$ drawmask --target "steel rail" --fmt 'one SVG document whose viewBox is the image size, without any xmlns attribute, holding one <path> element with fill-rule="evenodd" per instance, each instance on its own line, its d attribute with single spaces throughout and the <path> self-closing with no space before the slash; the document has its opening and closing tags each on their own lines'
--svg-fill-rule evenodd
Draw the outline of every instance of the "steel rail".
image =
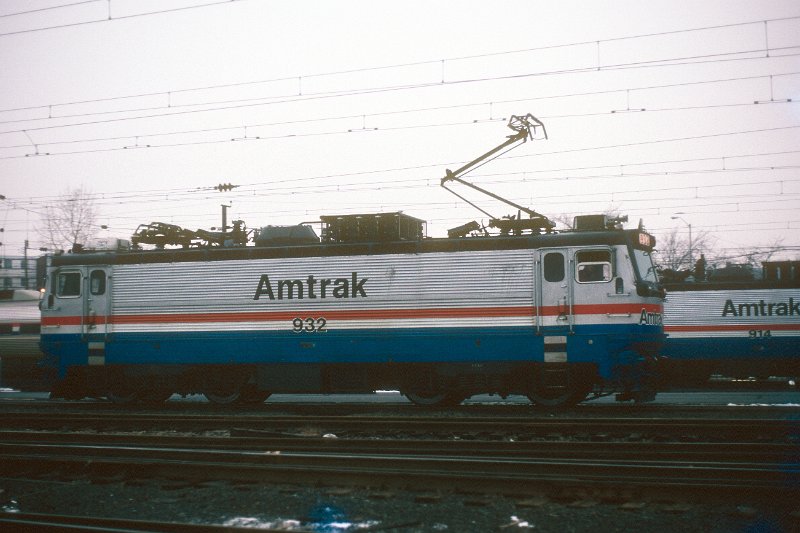
<svg viewBox="0 0 800 533">
<path fill-rule="evenodd" d="M 345 484 L 418 486 L 485 491 L 511 491 L 518 494 L 539 493 L 543 486 L 638 487 L 661 491 L 713 490 L 715 494 L 761 491 L 795 498 L 800 490 L 800 463 L 797 458 L 764 463 L 732 460 L 723 461 L 647 460 L 624 458 L 581 458 L 481 457 L 450 455 L 354 453 L 350 452 L 284 452 L 277 450 L 242 451 L 130 446 L 90 446 L 22 443 L 15 444 L 1 443 L 0 448 L 0 470 L 3 474 L 64 471 L 93 476 L 119 475 L 152 478 L 162 477 L 199 480 L 218 479 L 278 482 L 296 482 Z"/>
<path fill-rule="evenodd" d="M 289 432 L 302 428 L 314 428 L 324 432 L 347 431 L 364 431 L 374 433 L 382 431 L 428 433 L 438 434 L 463 432 L 471 434 L 587 434 L 620 435 L 631 434 L 664 436 L 712 437 L 716 440 L 734 439 L 738 441 L 752 440 L 761 441 L 772 438 L 800 439 L 800 419 L 735 419 L 599 418 L 545 418 L 536 420 L 477 417 L 453 418 L 438 417 L 378 416 L 326 416 L 232 415 L 121 413 L 94 413 L 90 414 L 13 412 L 0 414 L 0 426 L 8 428 L 50 429 L 83 427 L 95 429 L 116 428 L 201 431 L 212 430 L 250 429 L 280 432 Z"/>
<path fill-rule="evenodd" d="M 311 437 L 264 437 L 255 432 L 244 432 L 256 436 L 210 437 L 199 436 L 110 434 L 62 432 L 41 432 L 0 430 L 0 443 L 37 446 L 42 444 L 79 447 L 106 447 L 215 450 L 230 451 L 265 451 L 323 453 L 327 452 L 369 454 L 401 454 L 485 457 L 628 459 L 645 460 L 702 461 L 772 463 L 800 462 L 800 447 L 792 443 L 734 443 L 589 441 L 509 441 L 414 439 L 354 439 Z"/>
<path fill-rule="evenodd" d="M 771 405 L 675 404 L 596 403 L 590 399 L 569 409 L 549 409 L 529 403 L 527 399 L 520 401 L 491 397 L 483 401 L 468 401 L 460 405 L 445 409 L 415 405 L 408 401 L 376 402 L 369 399 L 373 394 L 363 394 L 364 399 L 344 402 L 310 399 L 298 393 L 296 401 L 273 401 L 268 399 L 264 403 L 250 404 L 216 405 L 203 400 L 195 401 L 179 399 L 154 404 L 142 403 L 127 405 L 116 404 L 102 398 L 89 398 L 78 401 L 46 398 L 16 399 L 11 394 L 0 398 L 1 408 L 25 408 L 48 409 L 63 412 L 67 410 L 87 412 L 105 411 L 110 412 L 151 411 L 222 413 L 264 413 L 289 412 L 299 414 L 336 415 L 371 412 L 392 412 L 406 415 L 445 410 L 467 415 L 482 413 L 486 416 L 521 416 L 536 418 L 559 414 L 582 414 L 590 416 L 607 416 L 602 413 L 636 413 L 649 416 L 660 416 L 665 413 L 671 416 L 713 413 L 725 414 L 734 411 L 751 411 L 775 413 L 788 412 L 785 406 Z M 704 387 L 672 391 L 689 393 L 710 392 Z M 786 392 L 797 392 L 790 385 Z M 720 396 L 719 391 L 711 391 L 715 396 Z M 320 395 L 327 397 L 337 395 Z"/>
<path fill-rule="evenodd" d="M 211 525 L 116 518 L 94 517 L 38 513 L 0 513 L 0 530 L 4 525 L 7 531 L 98 531 L 116 533 L 160 532 L 167 533 L 213 533 L 237 531 L 252 531 L 252 528 L 243 528 L 221 525 Z M 280 532 L 285 533 L 285 529 L 281 530 L 270 528 L 259 528 L 258 531 L 270 533 Z"/>
</svg>

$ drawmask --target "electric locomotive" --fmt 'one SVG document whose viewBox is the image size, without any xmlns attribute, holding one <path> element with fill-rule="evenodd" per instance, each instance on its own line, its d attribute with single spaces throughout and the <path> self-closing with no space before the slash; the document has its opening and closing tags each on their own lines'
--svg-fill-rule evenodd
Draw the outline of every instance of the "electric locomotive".
<svg viewBox="0 0 800 533">
<path fill-rule="evenodd" d="M 574 231 L 557 233 L 552 222 L 540 214 L 507 201 L 519 209 L 520 216 L 490 219 L 488 228 L 474 222 L 452 229 L 447 238 L 427 238 L 424 221 L 399 212 L 320 217 L 319 236 L 311 225 L 262 228 L 251 241 L 241 220 L 230 233 L 193 232 L 157 222 L 140 228 L 131 239 L 134 246 L 51 256 L 42 308 L 42 348 L 59 378 L 52 395 L 69 398 L 103 395 L 117 402 L 160 401 L 174 394 L 204 393 L 212 403 L 261 402 L 272 393 L 339 393 L 397 389 L 418 405 L 453 405 L 477 393 L 525 394 L 536 404 L 556 406 L 578 403 L 592 393 L 616 392 L 620 401 L 653 399 L 653 363 L 663 341 L 662 292 L 650 257 L 656 240 L 643 229 L 622 230 L 622 222 L 602 215 L 577 217 Z M 467 170 L 514 142 L 525 142 L 541 123 L 529 114 L 509 121 L 516 133 L 498 147 L 454 172 L 448 170 L 441 185 L 457 182 L 484 191 L 460 178 Z"/>
<path fill-rule="evenodd" d="M 751 271 L 740 268 L 728 267 L 715 272 L 707 272 L 701 267 L 689 280 L 666 282 L 667 296 L 664 306 L 665 331 L 668 335 L 658 364 L 666 383 L 672 385 L 705 385 L 712 374 L 734 378 L 755 378 L 763 380 L 773 377 L 800 378 L 800 269 L 800 263 L 793 261 L 763 262 L 763 275 L 757 280 Z"/>
</svg>

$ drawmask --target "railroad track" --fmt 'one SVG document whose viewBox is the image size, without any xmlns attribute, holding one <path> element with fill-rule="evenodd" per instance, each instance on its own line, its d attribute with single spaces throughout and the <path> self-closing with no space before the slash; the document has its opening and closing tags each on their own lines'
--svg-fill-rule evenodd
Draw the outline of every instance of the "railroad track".
<svg viewBox="0 0 800 533">
<path fill-rule="evenodd" d="M 130 533 L 147 532 L 176 533 L 212 533 L 236 531 L 245 529 L 222 525 L 211 525 L 116 518 L 92 517 L 56 514 L 32 513 L 0 513 L 0 528 L 5 527 L 7 531 L 100 531 L 108 533 Z M 258 528 L 259 532 L 285 532 L 285 530 Z"/>
<path fill-rule="evenodd" d="M 253 482 L 380 486 L 529 494 L 578 486 L 594 489 L 633 488 L 667 494 L 702 493 L 712 488 L 716 497 L 764 492 L 796 499 L 800 485 L 800 459 L 796 446 L 692 443 L 483 442 L 305 439 L 161 437 L 121 435 L 113 436 L 4 432 L 0 448 L 0 473 L 5 476 L 82 476 L 122 479 L 181 479 L 193 483 L 211 480 L 232 480 Z"/>
<path fill-rule="evenodd" d="M 403 439 L 350 439 L 317 437 L 265 436 L 259 431 L 236 431 L 232 437 L 214 437 L 166 435 L 97 434 L 91 433 L 14 431 L 0 430 L 0 451 L 21 446 L 36 448 L 46 446 L 74 447 L 77 451 L 95 448 L 154 448 L 178 450 L 196 450 L 288 453 L 330 453 L 439 455 L 444 456 L 595 459 L 618 459 L 648 461 L 667 460 L 676 461 L 777 463 L 800 462 L 800 447 L 792 443 L 756 443 L 746 442 L 724 443 L 695 442 L 551 441 Z"/>
<path fill-rule="evenodd" d="M 747 442 L 787 442 L 800 443 L 800 419 L 684 419 L 619 417 L 611 418 L 503 418 L 472 417 L 454 418 L 422 416 L 307 416 L 174 414 L 170 413 L 70 413 L 0 412 L 0 427 L 11 429 L 32 429 L 114 431 L 176 431 L 193 432 L 216 431 L 260 431 L 278 436 L 291 436 L 328 433 L 372 437 L 406 435 L 417 435 L 427 439 L 430 435 L 446 435 L 452 438 L 479 438 L 483 440 L 526 439 L 576 437 L 595 440 L 632 439 L 669 439 Z"/>
<path fill-rule="evenodd" d="M 94 411 L 90 412 L 43 412 L 24 410 L 0 414 L 0 475 L 12 478 L 80 478 L 142 481 L 173 478 L 190 484 L 210 480 L 386 487 L 528 494 L 566 490 L 639 491 L 669 498 L 695 494 L 700 499 L 760 494 L 795 500 L 800 490 L 800 421 L 791 419 L 597 417 L 463 416 L 374 414 L 366 416 L 293 416 L 265 413 L 215 413 Z"/>
<path fill-rule="evenodd" d="M 633 416 L 676 418 L 724 417 L 734 413 L 756 413 L 760 416 L 775 418 L 785 417 L 790 409 L 784 406 L 719 405 L 600 403 L 589 401 L 568 409 L 550 409 L 514 399 L 487 398 L 484 402 L 471 402 L 449 408 L 432 408 L 414 405 L 401 400 L 385 402 L 370 400 L 371 395 L 361 395 L 364 400 L 345 402 L 316 400 L 301 396 L 295 401 L 267 402 L 260 404 L 215 405 L 202 400 L 176 399 L 160 404 L 149 404 L 119 405 L 100 399 L 76 401 L 54 400 L 41 398 L 20 400 L 9 397 L 0 398 L 0 411 L 20 410 L 32 412 L 93 413 L 103 412 L 121 414 L 133 413 L 148 414 L 158 413 L 224 415 L 232 416 L 268 415 L 323 416 L 365 415 L 396 416 L 424 416 L 433 412 L 442 413 L 455 417 L 471 417 L 520 418 L 537 419 L 555 415 L 560 416 L 612 417 Z"/>
</svg>

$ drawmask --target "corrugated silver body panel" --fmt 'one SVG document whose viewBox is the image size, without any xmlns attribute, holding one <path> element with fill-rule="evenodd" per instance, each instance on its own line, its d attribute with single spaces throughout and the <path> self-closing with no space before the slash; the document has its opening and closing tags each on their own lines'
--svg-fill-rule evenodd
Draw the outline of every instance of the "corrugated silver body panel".
<svg viewBox="0 0 800 533">
<path fill-rule="evenodd" d="M 113 316 L 132 317 L 130 321 L 115 318 L 114 331 L 152 329 L 152 323 L 137 322 L 134 318 L 152 315 L 205 315 L 204 330 L 214 323 L 213 329 L 253 327 L 265 330 L 264 313 L 291 313 L 299 317 L 331 315 L 329 326 L 346 327 L 386 327 L 387 310 L 394 311 L 393 327 L 401 327 L 486 325 L 486 319 L 470 309 L 525 307 L 531 309 L 527 316 L 506 316 L 502 325 L 533 324 L 533 252 L 529 250 L 505 251 L 303 258 L 123 265 L 113 268 Z M 286 289 L 279 291 L 280 280 L 298 280 L 302 290 L 302 299 L 295 283 L 291 299 Z M 462 317 L 457 310 L 442 317 L 431 316 L 424 311 L 444 308 L 465 310 Z M 198 327 L 192 320 L 172 321 L 169 327 L 190 330 Z M 342 285 L 347 284 L 347 297 L 335 297 L 334 285 L 341 287 L 337 295 L 343 296 Z M 239 315 L 237 322 L 227 321 L 226 313 Z M 331 280 L 322 298 L 322 280 Z M 279 327 L 284 330 L 291 316 L 287 315 Z M 309 275 L 314 278 L 312 298 L 309 287 Z M 271 299 L 263 276 L 267 276 L 269 288 L 275 298 Z M 376 319 L 369 318 L 370 310 L 376 311 Z M 348 318 L 346 311 L 358 312 Z M 213 323 L 215 315 L 221 320 Z"/>
<path fill-rule="evenodd" d="M 501 254 L 494 252 L 325 257 L 173 263 L 169 264 L 142 264 L 117 266 L 114 270 L 114 298 L 118 311 L 140 302 L 148 307 L 171 307 L 177 303 L 218 304 L 222 308 L 237 308 L 243 303 L 259 306 L 265 303 L 253 300 L 261 275 L 266 274 L 275 282 L 281 279 L 306 279 L 310 274 L 317 278 L 351 278 L 351 272 L 357 272 L 359 278 L 369 278 L 364 287 L 368 294 L 366 298 L 311 298 L 277 301 L 273 303 L 299 305 L 340 304 L 358 300 L 360 304 L 386 302 L 394 304 L 404 301 L 417 305 L 420 301 L 470 301 L 506 297 L 531 298 L 532 266 L 531 253 L 526 251 L 505 251 Z"/>
<path fill-rule="evenodd" d="M 39 349 L 39 334 L 23 333 L 22 325 L 35 325 L 40 323 L 40 311 L 38 305 L 38 300 L 32 299 L 30 300 L 16 300 L 0 302 L 0 324 L 10 329 L 9 333 L 0 334 L 0 358 L 23 357 L 34 359 L 38 358 L 42 355 Z"/>
<path fill-rule="evenodd" d="M 36 323 L 40 322 L 40 311 L 38 305 L 38 300 L 23 300 L 19 301 L 10 301 L 0 302 L 0 324 L 19 323 Z"/>
<path fill-rule="evenodd" d="M 664 320 L 665 330 L 673 337 L 712 336 L 728 336 L 747 329 L 771 330 L 773 336 L 788 335 L 797 335 L 800 327 L 800 308 L 800 289 L 754 289 L 744 290 L 676 291 L 668 293 L 664 306 Z"/>
</svg>

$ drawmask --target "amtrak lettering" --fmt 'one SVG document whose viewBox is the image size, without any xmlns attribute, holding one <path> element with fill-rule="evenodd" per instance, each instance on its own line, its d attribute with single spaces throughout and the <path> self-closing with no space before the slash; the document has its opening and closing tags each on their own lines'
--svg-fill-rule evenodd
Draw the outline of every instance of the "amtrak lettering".
<svg viewBox="0 0 800 533">
<path fill-rule="evenodd" d="M 299 279 L 277 280 L 274 285 L 267 274 L 261 275 L 253 300 L 259 300 L 264 294 L 271 300 L 296 299 L 339 298 L 347 298 L 368 297 L 364 287 L 369 278 L 359 278 L 357 272 L 352 272 L 351 278 L 329 278 L 317 279 L 311 274 L 304 280 Z"/>
<path fill-rule="evenodd" d="M 800 316 L 800 301 L 795 302 L 792 296 L 787 302 L 766 302 L 762 299 L 757 303 L 744 303 L 736 304 L 730 299 L 726 300 L 722 313 L 722 317 L 733 316 L 733 317 L 752 316 Z"/>
<path fill-rule="evenodd" d="M 654 325 L 661 326 L 663 322 L 661 313 L 648 312 L 646 309 L 642 309 L 640 316 L 640 325 Z"/>
</svg>

